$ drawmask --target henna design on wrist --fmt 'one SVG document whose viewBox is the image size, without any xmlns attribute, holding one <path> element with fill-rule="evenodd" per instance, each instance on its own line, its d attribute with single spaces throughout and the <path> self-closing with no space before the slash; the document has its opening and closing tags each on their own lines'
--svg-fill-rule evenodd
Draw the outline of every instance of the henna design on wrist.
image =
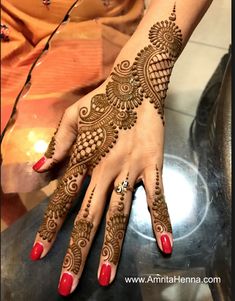
<svg viewBox="0 0 235 301">
<path fill-rule="evenodd" d="M 172 229 L 169 215 L 167 205 L 165 201 L 164 195 L 163 195 L 160 187 L 159 178 L 159 172 L 157 166 L 156 168 L 156 176 L 155 189 L 154 200 L 152 204 L 153 219 L 154 227 L 156 231 L 161 233 L 164 232 L 168 232 L 172 233 Z"/>
<path fill-rule="evenodd" d="M 104 243 L 102 251 L 102 256 L 104 256 L 104 261 L 108 261 L 113 264 L 117 265 L 120 256 L 121 250 L 121 246 L 128 220 L 128 215 L 124 215 L 124 207 L 125 195 L 128 190 L 128 178 L 129 174 L 128 174 L 125 181 L 118 185 L 115 191 L 120 197 L 118 204 L 117 212 L 112 215 L 107 222 L 106 234 Z"/>
<path fill-rule="evenodd" d="M 82 219 L 78 219 L 75 223 L 71 236 L 72 242 L 70 242 L 70 244 L 68 248 L 67 253 L 64 259 L 63 268 L 66 268 L 68 272 L 69 271 L 73 272 L 74 274 L 78 274 L 82 261 L 82 248 L 84 248 L 87 244 L 87 243 L 90 239 L 90 234 L 93 227 L 92 223 L 86 219 L 88 217 L 89 213 L 89 208 L 92 201 L 93 195 L 94 195 L 95 187 L 94 187 L 92 191 L 88 200 L 88 202 L 85 209 L 85 212 Z"/>
</svg>

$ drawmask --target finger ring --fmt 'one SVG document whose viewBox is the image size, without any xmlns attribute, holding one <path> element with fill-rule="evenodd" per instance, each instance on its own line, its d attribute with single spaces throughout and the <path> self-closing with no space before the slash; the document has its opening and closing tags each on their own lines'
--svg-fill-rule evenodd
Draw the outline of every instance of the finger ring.
<svg viewBox="0 0 235 301">
<path fill-rule="evenodd" d="M 133 191 L 133 190 L 132 186 L 131 188 L 128 181 L 126 180 L 122 181 L 124 182 L 118 184 L 114 189 L 117 194 L 121 194 L 127 192 L 127 190 L 132 191 Z"/>
</svg>

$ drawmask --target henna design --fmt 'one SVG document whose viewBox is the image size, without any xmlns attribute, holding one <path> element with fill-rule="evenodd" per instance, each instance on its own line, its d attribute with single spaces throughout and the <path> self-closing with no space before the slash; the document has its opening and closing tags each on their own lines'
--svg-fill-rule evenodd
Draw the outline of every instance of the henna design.
<svg viewBox="0 0 235 301">
<path fill-rule="evenodd" d="M 85 209 L 85 213 L 83 214 L 83 218 L 87 218 L 87 217 L 89 214 L 89 210 L 91 203 L 94 193 L 96 187 L 94 187 L 88 200 L 88 202 Z"/>
<path fill-rule="evenodd" d="M 137 107 L 141 104 L 143 99 L 143 95 L 139 91 L 140 83 L 134 79 L 131 72 L 132 68 L 129 61 L 126 60 L 119 64 L 113 69 L 116 71 L 111 73 L 111 77 L 113 81 L 109 82 L 106 87 L 106 93 L 109 103 L 118 108 L 121 108 L 122 110 L 129 109 L 133 109 Z"/>
<path fill-rule="evenodd" d="M 107 223 L 107 227 L 106 229 L 107 233 L 102 251 L 102 256 L 106 257 L 105 258 L 105 261 L 108 261 L 116 265 L 118 262 L 120 254 L 121 248 L 120 244 L 123 238 L 127 223 L 127 216 L 122 213 L 120 214 L 115 214 L 111 217 Z"/>
<path fill-rule="evenodd" d="M 180 30 L 175 23 L 176 17 L 175 6 L 168 20 L 158 22 L 151 27 L 149 34 L 150 44 L 138 53 L 133 64 L 126 60 L 117 65 L 111 75 L 111 79 L 108 83 L 106 87 L 105 93 L 95 95 L 91 100 L 90 108 L 84 107 L 79 110 L 80 123 L 78 137 L 74 145 L 68 168 L 63 178 L 55 192 L 45 214 L 44 233 L 41 229 L 42 237 L 51 237 L 52 233 L 48 227 L 49 222 L 52 223 L 53 219 L 61 218 L 67 213 L 78 190 L 77 180 L 78 174 L 82 175 L 88 170 L 92 170 L 117 142 L 120 130 L 129 130 L 134 126 L 137 120 L 137 114 L 136 110 L 146 98 L 154 105 L 164 124 L 164 102 L 172 69 L 176 59 L 180 53 L 182 46 L 182 35 Z M 162 195 L 157 197 L 153 205 L 153 212 L 158 206 L 160 214 L 155 213 L 158 230 L 165 229 L 171 231 L 166 205 Z M 123 215 L 124 203 L 124 197 L 122 194 L 119 204 L 118 214 L 115 219 L 115 225 L 110 221 L 113 226 L 119 225 L 122 230 L 126 221 L 126 216 Z M 54 155 L 55 139 L 52 139 L 46 156 L 50 157 Z M 111 233 L 110 229 L 110 235 L 106 241 L 110 241 Z"/>
<path fill-rule="evenodd" d="M 106 233 L 104 244 L 102 251 L 102 255 L 106 258 L 104 260 L 112 263 L 116 265 L 118 262 L 120 256 L 122 239 L 123 239 L 128 219 L 128 215 L 124 215 L 124 205 L 125 195 L 129 189 L 129 185 L 128 180 L 129 174 L 127 174 L 125 181 L 124 181 L 116 187 L 114 191 L 119 195 L 120 195 L 120 199 L 118 203 L 118 209 L 117 207 L 118 212 L 112 215 L 109 219 L 107 223 Z"/>
<path fill-rule="evenodd" d="M 43 240 L 48 240 L 46 241 L 51 242 L 56 232 L 57 227 L 57 223 L 52 219 L 44 219 L 44 220 L 38 231 L 39 235 Z"/>
<path fill-rule="evenodd" d="M 73 200 L 77 194 L 78 188 L 77 179 L 78 173 L 68 178 L 64 178 L 60 180 L 58 186 L 54 192 L 51 198 L 44 216 L 44 220 L 41 226 L 38 231 L 40 237 L 49 242 L 51 241 L 56 232 L 57 224 L 55 220 L 62 218 L 66 215 L 71 207 Z"/>
<path fill-rule="evenodd" d="M 54 154 L 55 150 L 56 140 L 55 142 L 55 137 L 53 136 L 44 155 L 45 155 L 46 158 L 52 158 Z"/>
<path fill-rule="evenodd" d="M 153 219 L 154 226 L 157 232 L 168 232 L 172 233 L 172 229 L 169 215 L 167 205 L 165 201 L 164 195 L 162 193 L 159 182 L 159 172 L 157 166 L 156 169 L 156 178 L 155 189 L 154 200 L 152 205 Z"/>
<path fill-rule="evenodd" d="M 64 259 L 63 268 L 67 269 L 67 271 L 70 271 L 74 273 L 74 274 L 78 274 L 79 272 L 82 261 L 82 248 L 84 248 L 87 244 L 87 243 L 90 239 L 90 234 L 93 227 L 92 223 L 84 219 L 78 219 L 80 220 L 76 221 L 71 235 L 72 242 L 69 247 L 66 255 Z"/>
<path fill-rule="evenodd" d="M 87 170 L 92 170 L 109 151 L 117 141 L 119 134 L 119 130 L 123 130 L 131 129 L 137 121 L 137 115 L 136 108 L 141 105 L 144 98 L 147 98 L 154 105 L 164 124 L 164 100 L 166 96 L 169 80 L 175 61 L 179 54 L 182 46 L 182 35 L 180 30 L 174 21 L 176 20 L 175 6 L 168 20 L 158 22 L 151 27 L 149 34 L 150 44 L 139 52 L 132 66 L 128 60 L 123 61 L 115 67 L 111 75 L 111 79 L 106 86 L 105 93 L 96 95 L 91 99 L 90 110 L 85 107 L 81 108 L 79 112 L 80 120 L 80 128 L 78 138 L 74 146 L 67 174 L 69 176 L 74 173 L 82 174 Z"/>
</svg>

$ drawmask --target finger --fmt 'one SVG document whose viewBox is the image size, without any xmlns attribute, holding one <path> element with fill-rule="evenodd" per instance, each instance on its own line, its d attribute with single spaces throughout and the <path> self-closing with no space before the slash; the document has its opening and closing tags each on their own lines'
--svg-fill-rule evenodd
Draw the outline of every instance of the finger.
<svg viewBox="0 0 235 301">
<path fill-rule="evenodd" d="M 172 252 L 173 243 L 172 228 L 168 211 L 167 204 L 164 197 L 162 179 L 161 173 L 157 166 L 154 168 L 149 168 L 145 171 L 144 178 L 144 184 L 146 192 L 148 206 L 150 210 L 152 223 L 153 228 L 158 245 L 162 252 L 166 254 L 171 254 Z"/>
<path fill-rule="evenodd" d="M 43 157 L 38 161 L 34 164 L 32 168 L 37 172 L 44 172 L 48 170 L 53 167 L 56 163 L 60 162 L 68 153 L 77 135 L 77 131 L 76 110 L 69 108 L 65 112 L 53 136 Z"/>
<path fill-rule="evenodd" d="M 87 191 L 81 208 L 75 220 L 73 229 L 71 235 L 69 246 L 66 253 L 64 260 L 59 283 L 58 290 L 61 295 L 66 296 L 73 292 L 78 284 L 80 278 L 82 274 L 87 256 L 89 251 L 94 237 L 102 216 L 104 210 L 105 202 L 107 196 L 108 188 L 111 182 L 104 182 L 94 183 L 92 180 Z"/>
<path fill-rule="evenodd" d="M 122 174 L 116 179 L 115 188 L 112 194 L 111 199 L 107 213 L 106 218 L 106 226 L 104 240 L 101 253 L 98 271 L 98 281 L 101 286 L 107 286 L 113 281 L 115 277 L 120 256 L 125 233 L 130 211 L 132 196 L 132 192 L 135 181 L 128 173 Z"/>
<path fill-rule="evenodd" d="M 32 250 L 30 256 L 32 260 L 37 260 L 44 257 L 48 253 L 52 246 L 56 238 L 57 234 L 61 227 L 71 206 L 73 201 L 76 197 L 81 187 L 85 174 L 79 174 L 76 170 L 76 166 L 74 167 L 68 168 L 63 178 L 59 181 L 58 185 L 55 191 L 50 199 L 47 209 L 44 216 L 44 219 L 37 233 Z"/>
</svg>

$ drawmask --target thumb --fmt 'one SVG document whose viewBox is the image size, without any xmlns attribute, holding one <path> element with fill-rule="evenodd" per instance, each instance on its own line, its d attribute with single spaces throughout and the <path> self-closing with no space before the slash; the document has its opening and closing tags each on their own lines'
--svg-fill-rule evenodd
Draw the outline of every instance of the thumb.
<svg viewBox="0 0 235 301">
<path fill-rule="evenodd" d="M 55 164 L 59 162 L 66 157 L 73 143 L 77 136 L 77 123 L 76 116 L 74 108 L 70 107 L 65 112 L 53 136 L 43 157 L 36 162 L 33 166 L 34 171 L 41 173 L 47 171 L 52 168 Z"/>
</svg>

